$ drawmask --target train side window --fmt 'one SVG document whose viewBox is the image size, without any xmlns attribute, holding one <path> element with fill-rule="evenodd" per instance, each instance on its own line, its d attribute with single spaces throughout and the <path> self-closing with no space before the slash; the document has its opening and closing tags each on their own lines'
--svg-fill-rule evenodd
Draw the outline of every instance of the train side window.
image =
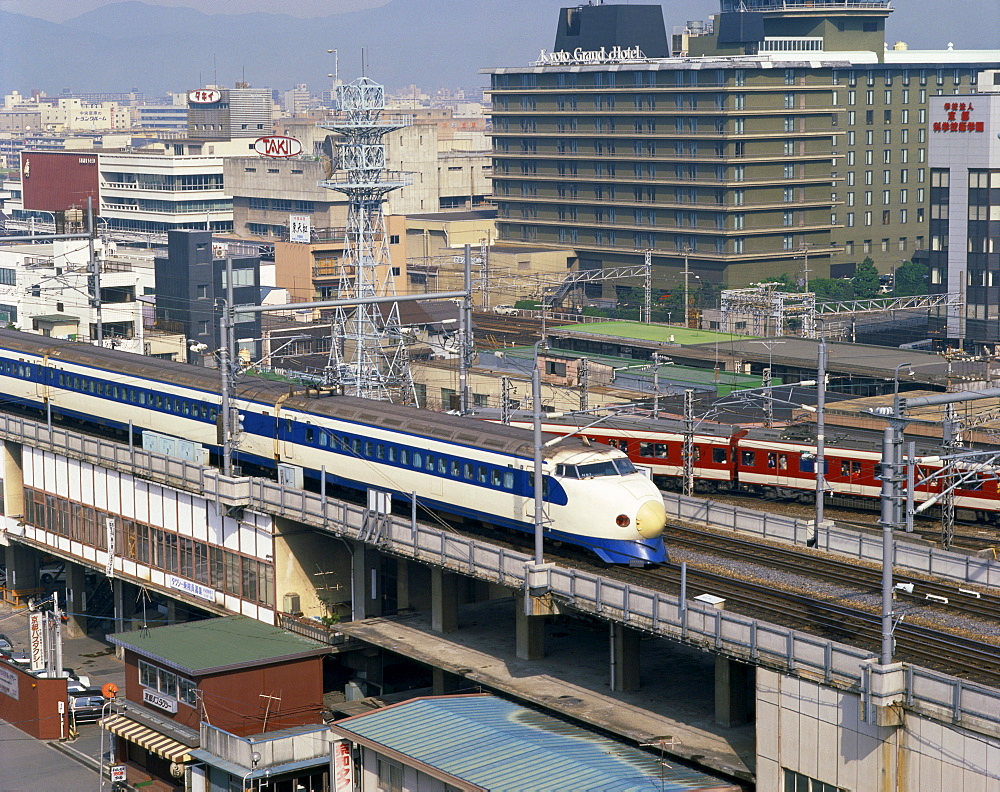
<svg viewBox="0 0 1000 792">
<path fill-rule="evenodd" d="M 438 472 L 441 475 L 447 475 L 448 469 L 448 461 L 444 458 L 439 458 L 437 466 Z"/>
<path fill-rule="evenodd" d="M 368 457 L 372 457 L 374 448 L 374 444 L 370 441 L 365 441 L 364 446 L 364 456 Z"/>
<path fill-rule="evenodd" d="M 138 395 L 138 402 L 141 406 L 146 404 L 146 396 L 145 392 L 139 392 Z"/>
<path fill-rule="evenodd" d="M 328 437 L 326 432 L 321 432 L 319 436 L 318 441 L 320 447 L 327 447 L 328 443 Z"/>
<path fill-rule="evenodd" d="M 514 474 L 512 470 L 506 470 L 503 474 L 503 487 L 508 490 L 513 490 L 514 486 Z"/>
<path fill-rule="evenodd" d="M 492 486 L 497 487 L 501 487 L 501 474 L 499 470 L 495 469 L 490 469 L 490 482 Z"/>
<path fill-rule="evenodd" d="M 80 389 L 80 381 L 78 377 L 74 376 L 73 379 L 73 383 L 72 385 L 73 389 L 78 390 Z"/>
<path fill-rule="evenodd" d="M 361 441 L 357 438 L 353 438 L 351 442 L 351 448 L 354 455 L 359 456 L 361 455 Z"/>
<path fill-rule="evenodd" d="M 978 477 L 973 477 L 962 484 L 960 488 L 969 491 L 978 491 L 982 489 L 984 480 Z"/>
<path fill-rule="evenodd" d="M 713 463 L 719 464 L 723 464 L 727 462 L 727 450 L 724 448 L 713 448 L 712 459 L 713 457 Z"/>
<path fill-rule="evenodd" d="M 385 460 L 385 448 L 384 444 L 379 443 L 376 447 L 376 458 L 380 460 Z"/>
<path fill-rule="evenodd" d="M 488 481 L 488 473 L 486 468 L 482 466 L 478 466 L 477 470 L 478 478 L 479 483 L 486 484 Z"/>
<path fill-rule="evenodd" d="M 315 438 L 314 431 L 313 427 L 306 427 L 305 432 L 305 442 L 309 444 L 313 443 Z"/>
<path fill-rule="evenodd" d="M 182 406 L 182 411 L 183 415 L 188 416 L 190 415 L 190 405 L 188 401 L 184 400 L 181 404 Z"/>
<path fill-rule="evenodd" d="M 741 454 L 741 465 L 745 467 L 755 467 L 755 452 L 753 451 L 744 450 Z"/>
<path fill-rule="evenodd" d="M 418 451 L 413 451 L 412 463 L 414 468 L 420 469 L 423 465 L 423 456 L 422 452 Z"/>
<path fill-rule="evenodd" d="M 400 449 L 400 463 L 403 465 L 409 465 L 409 450 L 405 448 Z"/>
<path fill-rule="evenodd" d="M 471 463 L 465 462 L 467 463 L 463 463 L 463 478 L 467 480 L 474 480 L 474 467 Z"/>
<path fill-rule="evenodd" d="M 387 457 L 389 462 L 395 463 L 397 460 L 397 447 L 389 445 L 387 449 Z"/>
<path fill-rule="evenodd" d="M 774 452 L 767 452 L 767 467 L 772 469 L 777 466 L 777 454 Z"/>
<path fill-rule="evenodd" d="M 788 469 L 788 458 L 787 454 L 782 453 L 778 455 L 778 468 L 783 471 Z"/>
<path fill-rule="evenodd" d="M 425 470 L 428 472 L 433 473 L 435 469 L 435 464 L 436 460 L 434 456 L 428 453 L 425 458 Z"/>
<path fill-rule="evenodd" d="M 211 422 L 215 423 L 218 419 L 218 410 L 214 407 L 210 409 L 209 417 Z"/>
</svg>

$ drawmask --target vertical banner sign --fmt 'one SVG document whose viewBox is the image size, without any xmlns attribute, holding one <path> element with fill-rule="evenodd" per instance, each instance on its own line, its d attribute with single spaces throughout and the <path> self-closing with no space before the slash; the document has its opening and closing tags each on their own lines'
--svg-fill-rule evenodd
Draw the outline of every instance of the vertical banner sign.
<svg viewBox="0 0 1000 792">
<path fill-rule="evenodd" d="M 107 548 L 107 554 L 106 577 L 110 578 L 113 577 L 114 569 L 115 543 L 115 531 L 116 523 L 114 518 L 106 518 Z"/>
<path fill-rule="evenodd" d="M 290 233 L 289 238 L 290 242 L 307 243 L 311 241 L 310 219 L 308 215 L 289 215 L 289 227 Z"/>
<path fill-rule="evenodd" d="M 353 764 L 350 743 L 345 740 L 337 740 L 332 743 L 331 765 L 331 774 L 333 778 L 333 792 L 353 792 L 354 787 L 353 780 Z"/>
<path fill-rule="evenodd" d="M 30 637 L 30 670 L 35 671 L 42 670 L 45 666 L 45 647 L 43 615 L 38 612 L 34 612 L 29 615 Z"/>
</svg>

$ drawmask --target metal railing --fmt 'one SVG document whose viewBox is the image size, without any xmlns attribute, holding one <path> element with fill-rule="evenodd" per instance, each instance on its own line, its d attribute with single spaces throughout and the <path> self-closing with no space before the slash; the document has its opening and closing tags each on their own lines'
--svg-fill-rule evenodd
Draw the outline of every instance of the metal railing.
<svg viewBox="0 0 1000 792">
<path fill-rule="evenodd" d="M 789 628 L 761 621 L 604 576 L 554 565 L 545 572 L 550 596 L 577 610 L 744 661 L 856 692 L 863 690 L 865 666 L 877 656 L 866 651 Z M 82 436 L 17 417 L 0 415 L 0 437 L 189 491 L 216 502 L 289 519 L 359 542 L 372 515 L 366 508 L 260 478 L 231 479 L 210 468 L 98 438 Z M 380 528 L 369 543 L 392 554 L 515 589 L 524 589 L 532 556 L 395 515 L 380 515 Z M 1000 691 L 932 670 L 907 665 L 905 701 L 915 711 L 1000 737 Z"/>
</svg>

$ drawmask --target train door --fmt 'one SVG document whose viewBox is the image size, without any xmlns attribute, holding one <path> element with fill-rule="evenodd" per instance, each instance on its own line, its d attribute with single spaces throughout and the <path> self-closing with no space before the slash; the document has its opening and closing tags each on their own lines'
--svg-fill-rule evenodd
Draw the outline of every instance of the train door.
<svg viewBox="0 0 1000 792">
<path fill-rule="evenodd" d="M 281 439 L 282 455 L 282 459 L 288 460 L 292 460 L 296 458 L 296 451 L 293 433 L 293 421 L 288 418 L 284 418 L 279 421 L 279 436 Z"/>
</svg>

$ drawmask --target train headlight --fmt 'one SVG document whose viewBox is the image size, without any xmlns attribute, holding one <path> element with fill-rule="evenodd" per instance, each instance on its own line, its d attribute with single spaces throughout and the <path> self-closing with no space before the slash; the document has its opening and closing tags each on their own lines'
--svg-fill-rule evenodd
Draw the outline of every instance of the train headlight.
<svg viewBox="0 0 1000 792">
<path fill-rule="evenodd" d="M 616 524 L 620 527 L 624 528 L 629 526 L 630 522 L 630 518 L 624 514 L 620 514 L 616 519 Z"/>
<path fill-rule="evenodd" d="M 666 510 L 661 500 L 648 500 L 638 509 L 636 517 L 636 530 L 644 539 L 655 539 L 661 535 L 666 525 Z"/>
</svg>

